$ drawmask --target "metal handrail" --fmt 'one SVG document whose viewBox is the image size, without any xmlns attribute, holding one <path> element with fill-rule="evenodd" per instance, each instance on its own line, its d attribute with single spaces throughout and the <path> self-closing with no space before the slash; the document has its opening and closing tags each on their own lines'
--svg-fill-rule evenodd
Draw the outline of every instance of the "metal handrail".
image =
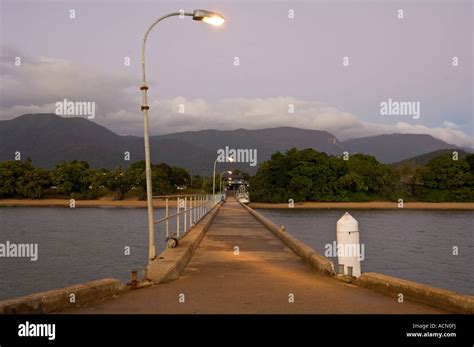
<svg viewBox="0 0 474 347">
<path fill-rule="evenodd" d="M 153 196 L 151 197 L 155 199 L 164 198 L 168 198 L 185 197 L 198 196 L 213 195 L 211 194 L 175 194 L 173 195 L 159 195 Z M 215 194 L 218 195 L 220 194 Z"/>
<path fill-rule="evenodd" d="M 221 196 L 217 193 L 213 198 L 213 194 L 178 194 L 176 195 L 167 195 L 153 196 L 153 198 L 161 198 L 165 200 L 165 216 L 153 221 L 153 224 L 157 224 L 165 222 L 165 236 L 168 247 L 176 247 L 181 234 L 183 236 L 197 223 L 206 216 L 211 209 L 221 200 L 216 198 Z M 172 218 L 176 218 L 176 233 L 170 237 L 169 222 Z M 176 200 L 176 213 L 169 214 L 170 200 Z M 181 220 L 181 218 L 183 222 L 181 229 Z M 180 217 L 184 215 L 183 219 Z"/>
<path fill-rule="evenodd" d="M 183 214 L 185 212 L 193 210 L 203 205 L 204 204 L 202 204 L 192 207 L 186 209 L 168 216 L 169 217 L 164 217 L 160 219 L 154 221 L 154 224 L 157 224 L 171 218 L 176 216 L 179 215 Z"/>
</svg>

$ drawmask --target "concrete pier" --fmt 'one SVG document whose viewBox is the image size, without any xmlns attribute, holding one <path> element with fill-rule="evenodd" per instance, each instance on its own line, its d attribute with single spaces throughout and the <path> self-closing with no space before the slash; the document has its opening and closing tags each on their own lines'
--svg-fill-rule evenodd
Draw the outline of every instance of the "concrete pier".
<svg viewBox="0 0 474 347">
<path fill-rule="evenodd" d="M 426 305 L 407 301 L 400 304 L 396 295 L 387 295 L 330 277 L 316 271 L 248 211 L 230 197 L 220 209 L 210 225 L 186 266 L 177 279 L 138 290 L 129 291 L 110 299 L 90 304 L 86 307 L 67 311 L 71 313 L 447 313 L 441 309 Z"/>
</svg>

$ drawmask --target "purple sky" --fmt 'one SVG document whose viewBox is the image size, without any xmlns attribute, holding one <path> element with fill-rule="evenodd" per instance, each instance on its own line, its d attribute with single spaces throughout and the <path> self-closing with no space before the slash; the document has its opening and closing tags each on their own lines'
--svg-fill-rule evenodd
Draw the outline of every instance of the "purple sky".
<svg viewBox="0 0 474 347">
<path fill-rule="evenodd" d="M 251 129 L 286 125 L 307 128 L 328 130 L 341 139 L 396 132 L 427 133 L 451 143 L 474 148 L 473 95 L 473 45 L 472 28 L 473 7 L 471 1 L 364 2 L 332 1 L 238 1 L 35 1 L 1 0 L 0 119 L 8 119 L 25 113 L 54 112 L 54 103 L 65 98 L 74 101 L 96 101 L 98 110 L 95 121 L 121 134 L 141 135 L 139 51 L 144 31 L 158 16 L 181 9 L 203 8 L 220 12 L 228 19 L 223 27 L 214 27 L 186 19 L 171 18 L 158 25 L 150 35 L 147 53 L 151 125 L 153 134 L 210 128 L 231 129 L 243 127 Z M 416 120 L 409 116 L 380 116 L 380 102 L 389 100 L 421 102 L 421 118 Z M 452 67 L 452 56 L 459 56 L 459 66 Z M 14 66 L 14 58 L 22 56 L 22 66 Z M 397 9 L 404 9 L 404 19 L 397 19 Z M 288 114 L 288 104 L 295 104 L 295 114 Z M 76 10 L 76 19 L 69 19 L 69 9 Z M 350 66 L 343 66 L 343 56 L 349 56 Z M 295 19 L 288 19 L 289 9 L 294 9 Z M 123 66 L 127 55 L 131 60 L 131 67 Z M 240 66 L 234 66 L 234 57 L 239 57 Z M 185 105 L 184 113 L 179 113 L 179 104 Z"/>
</svg>

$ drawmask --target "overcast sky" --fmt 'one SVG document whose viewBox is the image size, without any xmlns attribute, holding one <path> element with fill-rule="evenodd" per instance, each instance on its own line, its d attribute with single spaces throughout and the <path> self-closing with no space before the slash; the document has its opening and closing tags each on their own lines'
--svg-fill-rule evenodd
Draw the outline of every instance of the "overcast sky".
<svg viewBox="0 0 474 347">
<path fill-rule="evenodd" d="M 346 1 L 183 1 L 39 1 L 1 0 L 0 119 L 9 119 L 25 113 L 55 112 L 54 104 L 65 98 L 72 101 L 95 101 L 98 107 L 95 121 L 120 134 L 142 135 L 139 55 L 142 37 L 147 28 L 158 16 L 171 12 L 201 8 L 222 12 L 228 21 L 221 27 L 214 27 L 185 18 L 171 17 L 158 25 L 150 36 L 147 49 L 147 74 L 150 88 L 149 93 L 151 132 L 155 134 L 212 128 L 225 129 L 289 126 L 330 131 L 341 140 L 384 133 L 427 133 L 453 144 L 474 147 L 473 96 L 473 7 L 471 1 L 350 2 Z M 420 102 L 421 118 L 380 115 L 380 103 L 388 100 Z M 22 66 L 15 66 L 15 57 L 22 57 Z M 294 114 L 288 114 L 288 104 L 294 104 Z M 452 66 L 452 57 L 458 57 L 459 66 Z M 349 66 L 342 65 L 344 56 L 349 57 Z M 69 19 L 71 9 L 75 10 L 76 19 Z M 399 9 L 403 9 L 404 19 L 397 18 Z M 130 57 L 131 65 L 125 66 L 124 57 Z M 294 10 L 294 19 L 289 18 L 289 10 Z M 235 56 L 239 58 L 239 66 L 235 66 Z M 180 113 L 180 104 L 184 105 L 184 113 Z"/>
</svg>

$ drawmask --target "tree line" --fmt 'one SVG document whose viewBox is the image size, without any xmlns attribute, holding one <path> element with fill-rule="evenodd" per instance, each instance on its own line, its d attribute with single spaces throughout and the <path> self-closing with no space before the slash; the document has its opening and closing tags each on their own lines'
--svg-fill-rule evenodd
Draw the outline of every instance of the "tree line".
<svg viewBox="0 0 474 347">
<path fill-rule="evenodd" d="M 255 176 L 250 178 L 250 196 L 252 201 L 278 203 L 287 202 L 292 198 L 295 202 L 314 201 L 370 201 L 381 200 L 396 201 L 401 198 L 407 201 L 430 201 L 434 202 L 451 201 L 474 201 L 474 154 L 454 159 L 451 154 L 441 155 L 432 159 L 425 166 L 412 166 L 408 169 L 379 163 L 374 156 L 359 154 L 350 155 L 345 161 L 342 157 L 331 156 L 311 149 L 298 150 L 294 148 L 284 153 L 278 152 L 272 155 L 271 159 L 261 164 Z"/>
<path fill-rule="evenodd" d="M 236 169 L 233 173 L 243 176 L 249 183 L 251 201 L 282 203 L 292 199 L 296 202 L 313 201 L 396 201 L 401 198 L 407 201 L 441 202 L 446 201 L 474 201 L 474 153 L 456 158 L 450 154 L 440 155 L 432 159 L 425 165 L 417 165 L 409 163 L 401 165 L 387 165 L 379 162 L 372 156 L 360 154 L 350 155 L 347 160 L 310 149 L 298 150 L 294 148 L 284 153 L 278 152 L 272 155 L 271 159 L 261 164 L 253 177 Z M 115 199 L 121 200 L 127 195 L 146 199 L 145 161 L 135 162 L 127 168 L 118 167 L 112 170 L 91 168 L 86 161 L 61 162 L 52 171 L 35 167 L 28 161 L 6 161 L 0 163 L 0 198 L 40 198 L 63 197 L 83 199 L 93 199 L 112 194 Z M 160 163 L 152 166 L 153 195 L 173 194 L 179 191 L 189 193 L 212 193 L 212 177 L 192 176 L 183 168 Z M 219 175 L 216 175 L 216 187 L 219 187 Z"/>
<path fill-rule="evenodd" d="M 0 198 L 33 198 L 66 197 L 84 199 L 93 199 L 113 193 L 116 199 L 121 200 L 129 193 L 143 200 L 146 196 L 145 161 L 134 162 L 127 168 L 118 167 L 112 170 L 91 168 L 87 162 L 83 161 L 62 162 L 51 170 L 47 170 L 33 166 L 30 160 L 25 161 L 6 161 L 0 163 Z M 152 165 L 153 194 L 173 194 L 179 189 L 209 190 L 210 185 L 209 180 L 198 175 L 192 176 L 183 168 L 168 165 L 163 163 Z"/>
</svg>

